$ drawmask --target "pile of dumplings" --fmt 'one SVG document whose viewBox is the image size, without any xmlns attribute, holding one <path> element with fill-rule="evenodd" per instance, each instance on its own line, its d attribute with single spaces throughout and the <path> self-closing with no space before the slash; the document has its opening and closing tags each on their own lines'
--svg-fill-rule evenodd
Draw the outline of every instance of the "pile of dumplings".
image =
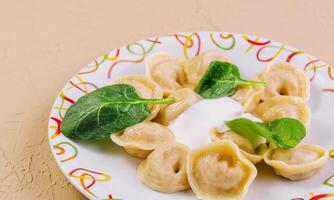
<svg viewBox="0 0 334 200">
<path fill-rule="evenodd" d="M 183 112 L 193 104 L 203 99 L 193 90 L 207 69 L 210 62 L 215 60 L 230 61 L 228 56 L 217 50 L 209 50 L 187 61 L 166 53 L 157 53 L 146 59 L 146 75 L 128 75 L 113 80 L 111 84 L 125 83 L 133 86 L 140 97 L 147 98 L 155 98 L 172 97 L 176 99 L 176 103 L 165 105 L 154 105 L 150 107 L 151 115 L 146 121 L 127 128 L 122 132 L 111 135 L 112 141 L 118 145 L 123 147 L 128 154 L 145 159 L 138 165 L 138 177 L 145 185 L 154 190 L 167 193 L 173 193 L 191 188 L 199 199 L 208 200 L 231 200 L 244 198 L 250 185 L 254 180 L 257 174 L 256 164 L 262 161 L 271 166 L 277 175 L 293 180 L 299 180 L 308 178 L 315 174 L 328 160 L 328 151 L 320 146 L 308 144 L 301 144 L 292 149 L 286 150 L 271 146 L 269 146 L 265 138 L 260 146 L 254 149 L 249 140 L 232 131 L 221 132 L 215 127 L 207 131 L 213 143 L 191 150 L 186 146 L 175 141 L 174 134 L 167 126 Z M 232 98 L 237 101 L 249 112 L 266 122 L 279 118 L 287 117 L 298 119 L 308 128 L 310 121 L 310 110 L 307 104 L 310 94 L 310 83 L 303 71 L 288 63 L 276 63 L 271 65 L 257 75 L 253 80 L 266 82 L 266 87 L 257 86 L 239 87 Z"/>
</svg>

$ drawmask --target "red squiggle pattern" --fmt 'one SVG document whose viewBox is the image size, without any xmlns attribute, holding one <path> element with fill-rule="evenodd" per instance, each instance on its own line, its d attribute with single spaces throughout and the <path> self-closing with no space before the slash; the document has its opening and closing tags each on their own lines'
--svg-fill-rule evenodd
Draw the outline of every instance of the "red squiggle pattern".
<svg viewBox="0 0 334 200">
<path fill-rule="evenodd" d="M 259 42 L 258 39 L 259 39 L 258 37 L 254 40 L 252 40 L 245 35 L 242 35 L 242 36 L 246 41 L 252 45 L 261 46 L 263 46 L 268 44 L 272 41 L 270 40 L 268 40 L 263 42 Z"/>
<path fill-rule="evenodd" d="M 219 38 L 223 40 L 225 40 L 232 39 L 232 43 L 228 46 L 223 46 L 218 43 L 219 42 L 215 40 L 213 35 L 211 32 L 210 37 L 211 41 L 219 48 L 225 50 L 229 50 L 233 49 L 234 45 L 235 47 L 236 41 L 236 40 L 234 36 L 232 35 L 234 34 L 227 34 L 225 37 L 223 34 L 219 34 Z"/>
<path fill-rule="evenodd" d="M 145 56 L 144 54 L 142 57 L 136 60 L 119 60 L 113 63 L 110 67 L 108 73 L 108 79 L 112 78 L 111 77 L 111 74 L 114 67 L 119 64 L 122 63 L 139 63 L 144 60 Z"/>
<path fill-rule="evenodd" d="M 69 81 L 70 84 L 76 88 L 84 93 L 88 93 L 88 91 L 86 91 L 80 87 L 76 84 L 75 84 L 71 81 Z"/>
<path fill-rule="evenodd" d="M 141 44 L 137 42 L 128 44 L 126 47 L 127 51 L 133 54 L 134 55 L 139 55 L 140 57 L 140 58 L 132 60 L 125 59 L 121 60 L 117 60 L 116 62 L 112 63 L 110 67 L 109 68 L 107 75 L 108 79 L 112 78 L 111 77 L 112 70 L 113 70 L 115 66 L 121 63 L 138 63 L 142 62 L 145 58 L 146 54 L 150 52 L 154 47 L 156 44 L 160 44 L 162 43 L 158 41 L 158 38 L 153 39 L 155 40 L 149 39 L 145 40 L 151 43 L 151 46 L 147 49 Z M 130 48 L 135 45 L 138 46 L 140 48 L 141 52 L 135 52 Z"/>
<path fill-rule="evenodd" d="M 198 56 L 200 52 L 201 48 L 201 39 L 198 33 L 191 33 L 190 35 L 174 34 L 174 36 L 179 43 L 183 46 L 183 50 L 184 56 L 186 60 L 189 60 L 190 58 L 188 51 L 188 49 L 189 49 L 195 46 L 195 40 L 194 42 L 193 37 L 194 35 L 197 41 L 197 48 L 195 54 L 195 56 Z M 185 41 L 181 41 L 183 40 L 181 38 L 185 39 Z"/>
<path fill-rule="evenodd" d="M 258 61 L 263 62 L 268 62 L 273 60 L 284 50 L 285 46 L 283 45 L 282 45 L 278 47 L 276 46 L 264 46 L 259 49 L 256 54 L 256 57 Z M 269 48 L 277 48 L 277 50 L 274 54 L 274 55 L 268 58 L 262 58 L 261 55 L 262 51 L 266 49 L 268 49 Z"/>
<path fill-rule="evenodd" d="M 147 41 L 158 44 L 162 44 L 161 43 L 157 38 L 153 39 L 147 39 Z"/>
<path fill-rule="evenodd" d="M 60 96 L 62 99 L 67 101 L 71 103 L 71 104 L 75 104 L 75 101 L 72 99 L 68 97 L 62 92 L 60 95 Z"/>
<path fill-rule="evenodd" d="M 73 88 L 76 88 L 77 89 L 85 94 L 89 93 L 90 91 L 88 86 L 91 86 L 93 89 L 94 90 L 98 88 L 96 85 L 90 82 L 84 81 L 81 77 L 77 75 L 77 76 L 74 77 L 78 80 L 78 83 L 75 83 L 71 80 L 69 81 L 70 85 L 73 85 L 66 90 L 69 90 Z"/>
<path fill-rule="evenodd" d="M 72 144 L 68 142 L 61 142 L 59 143 L 58 143 L 54 145 L 53 144 L 53 148 L 58 150 L 59 152 L 56 153 L 56 155 L 64 155 L 66 152 L 64 147 L 62 146 L 66 146 L 65 145 L 72 148 L 73 152 L 73 154 L 69 156 L 66 156 L 68 157 L 59 161 L 62 162 L 66 162 L 71 160 L 77 157 L 78 153 L 78 151 L 76 147 Z"/>
<path fill-rule="evenodd" d="M 305 53 L 301 51 L 294 51 L 296 52 L 291 52 L 293 53 L 289 54 L 286 60 L 286 62 L 291 62 L 292 58 L 296 56 Z"/>
<path fill-rule="evenodd" d="M 317 200 L 329 197 L 334 197 L 334 193 L 330 193 L 332 194 L 321 194 L 314 196 L 308 200 Z"/>
<path fill-rule="evenodd" d="M 64 92 L 61 92 L 59 96 L 61 99 L 61 101 L 60 106 L 57 106 L 53 108 L 57 110 L 58 110 L 58 114 L 61 120 L 63 120 L 63 115 L 62 111 L 66 111 L 68 109 L 64 106 L 65 102 L 65 101 L 70 103 L 71 104 L 75 104 L 75 101 L 64 94 Z"/>
<path fill-rule="evenodd" d="M 272 42 L 270 40 L 262 42 L 258 41 L 261 39 L 258 37 L 256 37 L 255 40 L 252 40 L 245 35 L 242 35 L 242 38 L 247 42 L 250 44 L 246 49 L 245 51 L 248 52 L 255 46 L 264 46 L 270 43 Z"/>
<path fill-rule="evenodd" d="M 193 40 L 189 40 L 189 42 L 187 43 L 183 42 L 181 38 L 185 39 L 186 40 L 188 36 L 184 35 L 180 35 L 176 34 L 174 35 L 178 42 L 182 45 L 188 48 L 189 48 L 193 47 L 194 43 L 194 42 Z"/>
<path fill-rule="evenodd" d="M 316 76 L 317 68 L 315 65 L 315 63 L 319 61 L 320 60 L 311 60 L 311 61 L 307 63 L 304 67 L 304 71 L 307 71 L 312 64 L 312 69 L 313 73 L 310 79 L 310 82 L 312 82 Z"/>
<path fill-rule="evenodd" d="M 117 49 L 115 55 L 113 57 L 109 57 L 109 55 L 108 54 L 104 55 L 101 61 L 99 62 L 95 60 L 94 63 L 96 64 L 93 66 L 86 66 L 86 68 L 93 68 L 93 69 L 77 73 L 79 74 L 77 75 L 88 74 L 89 74 L 97 71 L 102 63 L 103 63 L 107 60 L 109 61 L 113 61 L 117 59 L 119 55 L 120 51 L 121 50 Z"/>
<path fill-rule="evenodd" d="M 51 121 L 52 120 L 56 122 L 56 131 L 51 135 L 51 139 L 54 139 L 55 138 L 61 133 L 60 128 L 61 120 L 54 117 L 51 117 Z"/>
<path fill-rule="evenodd" d="M 97 182 L 105 182 L 110 180 L 110 176 L 107 174 L 90 170 L 83 168 L 76 168 L 69 172 L 70 177 L 74 178 L 79 179 L 81 185 L 84 190 L 93 196 L 98 199 L 97 196 L 89 189 Z M 97 174 L 100 177 L 96 177 Z M 89 181 L 88 183 L 86 182 Z"/>
<path fill-rule="evenodd" d="M 328 92 L 334 92 L 334 89 L 324 89 L 321 91 Z"/>
<path fill-rule="evenodd" d="M 97 61 L 93 61 L 95 62 L 95 65 L 93 69 L 87 71 L 79 72 L 78 74 L 80 75 L 85 74 L 89 74 L 94 72 L 98 70 L 100 63 L 97 62 Z"/>
</svg>

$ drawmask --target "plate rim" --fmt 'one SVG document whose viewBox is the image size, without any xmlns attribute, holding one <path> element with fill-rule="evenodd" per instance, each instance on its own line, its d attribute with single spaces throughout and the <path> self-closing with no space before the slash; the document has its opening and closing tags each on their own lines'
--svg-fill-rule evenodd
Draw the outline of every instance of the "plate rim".
<svg viewBox="0 0 334 200">
<path fill-rule="evenodd" d="M 47 135 L 51 152 L 53 158 L 56 162 L 58 167 L 62 173 L 71 184 L 82 194 L 89 199 L 98 199 L 91 194 L 83 189 L 80 185 L 75 182 L 65 170 L 66 170 L 61 164 L 60 159 L 58 159 L 52 141 L 51 135 L 53 134 L 50 128 L 52 122 L 53 122 L 51 118 L 54 107 L 58 101 L 59 96 L 66 87 L 70 80 L 71 80 L 87 66 L 93 62 L 100 59 L 114 51 L 118 49 L 125 48 L 129 44 L 136 42 L 140 42 L 146 39 L 139 39 L 141 40 L 131 41 L 123 45 L 118 48 L 115 48 L 100 56 L 99 56 L 90 62 L 83 66 L 71 76 L 69 79 L 59 91 L 52 104 L 48 117 L 48 128 L 47 126 L 48 131 Z M 229 34 L 236 35 L 240 36 L 245 35 L 252 37 L 257 37 L 262 40 L 274 42 L 283 45 L 288 48 L 297 51 L 301 51 L 301 50 L 292 46 L 276 40 L 269 39 L 266 37 L 262 37 L 262 36 L 245 33 L 228 32 L 222 31 L 185 31 L 187 32 L 182 32 L 167 34 L 156 36 L 152 36 L 145 38 L 147 39 L 156 38 L 154 37 L 161 38 L 166 38 L 171 37 L 177 35 L 187 35 L 196 33 L 200 35 L 203 34 L 210 34 L 208 33 L 217 34 L 225 34 L 223 35 Z M 306 55 L 313 56 L 311 57 L 318 58 L 306 52 L 302 51 Z M 327 64 L 327 62 L 320 60 L 321 61 Z"/>
</svg>

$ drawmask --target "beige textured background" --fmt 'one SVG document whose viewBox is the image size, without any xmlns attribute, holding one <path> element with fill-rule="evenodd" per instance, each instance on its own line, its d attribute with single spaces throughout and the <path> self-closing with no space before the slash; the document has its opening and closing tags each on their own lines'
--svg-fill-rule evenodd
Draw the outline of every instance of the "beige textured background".
<svg viewBox="0 0 334 200">
<path fill-rule="evenodd" d="M 85 199 L 82 195 L 69 183 L 61 173 L 51 155 L 47 138 L 47 125 L 49 110 L 58 92 L 69 78 L 84 65 L 99 56 L 126 43 L 151 36 L 177 32 L 188 31 L 210 30 L 249 33 L 277 40 L 295 46 L 308 52 L 329 63 L 334 64 L 334 0 L 310 1 L 306 0 L 254 1 L 219 0 L 213 1 L 205 0 L 167 0 L 134 1 L 124 0 L 22 0 L 18 1 L 0 0 L 0 88 L 1 93 L 0 116 L 0 199 L 44 199 Z"/>
</svg>

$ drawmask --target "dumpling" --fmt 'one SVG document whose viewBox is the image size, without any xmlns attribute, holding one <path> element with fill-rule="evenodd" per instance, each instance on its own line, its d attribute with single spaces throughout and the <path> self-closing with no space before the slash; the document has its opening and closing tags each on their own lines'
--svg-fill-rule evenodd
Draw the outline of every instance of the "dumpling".
<svg viewBox="0 0 334 200">
<path fill-rule="evenodd" d="M 179 58 L 166 53 L 157 53 L 147 58 L 146 63 L 145 62 L 146 68 L 146 75 L 155 81 L 159 85 L 160 85 L 163 90 L 165 96 L 169 95 L 172 92 L 178 89 L 182 88 L 182 86 L 186 81 L 184 71 L 184 61 L 180 60 Z"/>
<path fill-rule="evenodd" d="M 221 140 L 191 151 L 188 156 L 187 161 L 187 171 L 189 183 L 193 191 L 199 199 L 208 200 L 229 200 L 242 199 L 246 194 L 250 185 L 256 177 L 257 173 L 256 167 L 241 154 L 236 144 L 228 140 Z"/>
<path fill-rule="evenodd" d="M 169 144 L 174 142 L 174 136 L 171 130 L 164 126 L 157 123 L 151 122 L 142 122 L 127 128 L 126 128 L 124 132 L 122 133 L 111 134 L 111 138 L 113 142 L 120 146 L 124 147 L 125 150 L 131 155 L 142 158 L 146 158 L 152 151 L 162 145 Z"/>
<path fill-rule="evenodd" d="M 264 153 L 268 150 L 267 149 L 266 141 L 263 137 L 263 142 L 255 150 L 249 140 L 234 132 L 230 130 L 222 132 L 217 129 L 215 127 L 210 130 L 210 137 L 212 141 L 228 140 L 234 142 L 239 148 L 242 154 L 250 161 L 254 164 L 256 164 L 263 160 Z"/>
<path fill-rule="evenodd" d="M 319 169 L 325 165 L 328 160 L 329 156 L 327 150 L 319 146 L 306 144 L 302 144 L 294 148 L 286 150 L 278 148 L 268 150 L 265 154 L 264 159 L 267 164 L 274 168 L 276 174 L 282 176 L 291 180 L 299 180 L 306 179 L 314 175 Z"/>
<path fill-rule="evenodd" d="M 189 185 L 187 178 L 186 167 L 186 160 L 189 149 L 185 145 L 177 143 L 172 143 L 174 144 L 163 146 L 158 148 L 149 155 L 147 159 L 140 163 L 138 170 L 138 175 L 140 180 L 147 186 L 154 190 L 167 193 L 172 193 L 188 189 Z"/>
<path fill-rule="evenodd" d="M 110 83 L 113 84 L 118 84 L 116 83 L 128 84 L 132 86 L 136 89 L 136 93 L 141 97 L 147 99 L 159 99 L 163 98 L 163 92 L 160 86 L 158 85 L 153 81 L 147 77 L 143 75 L 126 75 L 128 76 L 123 76 L 115 79 Z M 151 113 L 150 117 L 147 119 L 148 121 L 154 118 L 158 113 L 160 109 L 160 105 L 150 105 Z"/>
<path fill-rule="evenodd" d="M 182 88 L 172 93 L 169 97 L 175 98 L 176 102 L 171 104 L 166 104 L 162 105 L 159 113 L 155 119 L 154 120 L 164 125 L 168 125 L 190 106 L 195 103 L 202 99 L 197 93 L 190 89 L 186 88 Z"/>
<path fill-rule="evenodd" d="M 247 112 L 252 112 L 255 108 L 261 101 L 261 100 L 264 95 L 265 87 L 257 86 L 240 86 L 235 90 L 237 91 L 233 94 L 232 98 L 237 101 L 240 102 Z M 254 81 L 258 81 L 260 80 L 256 80 Z"/>
<path fill-rule="evenodd" d="M 253 112 L 256 116 L 262 119 L 263 121 L 268 122 L 278 118 L 285 118 L 285 117 L 298 119 L 299 120 L 304 124 L 306 128 L 308 127 L 310 120 L 310 114 L 311 116 L 310 110 L 305 100 L 299 97 L 287 96 L 276 96 L 271 98 L 270 98 L 259 104 Z"/>
<path fill-rule="evenodd" d="M 191 85 L 192 88 L 196 88 L 197 84 L 207 70 L 208 67 L 211 62 L 216 60 L 223 61 L 228 61 L 230 60 L 229 56 L 223 53 L 222 51 L 218 50 L 208 50 L 194 57 L 185 65 L 185 69 L 184 69 L 186 77 L 187 83 Z"/>
<path fill-rule="evenodd" d="M 244 152 L 254 153 L 255 151 L 252 145 L 249 140 L 236 133 L 232 131 L 221 132 L 216 128 L 215 127 L 210 130 L 211 141 L 219 141 L 225 139 L 225 140 L 229 140 L 235 143 L 240 149 L 241 150 L 246 151 Z"/>
<path fill-rule="evenodd" d="M 257 78 L 267 84 L 265 88 L 265 95 L 263 98 L 264 100 L 270 98 L 274 96 L 286 95 L 287 96 L 298 96 L 308 101 L 310 94 L 310 83 L 304 72 L 293 65 L 288 63 L 275 63 L 266 68 L 264 71 L 257 75 Z"/>
</svg>

